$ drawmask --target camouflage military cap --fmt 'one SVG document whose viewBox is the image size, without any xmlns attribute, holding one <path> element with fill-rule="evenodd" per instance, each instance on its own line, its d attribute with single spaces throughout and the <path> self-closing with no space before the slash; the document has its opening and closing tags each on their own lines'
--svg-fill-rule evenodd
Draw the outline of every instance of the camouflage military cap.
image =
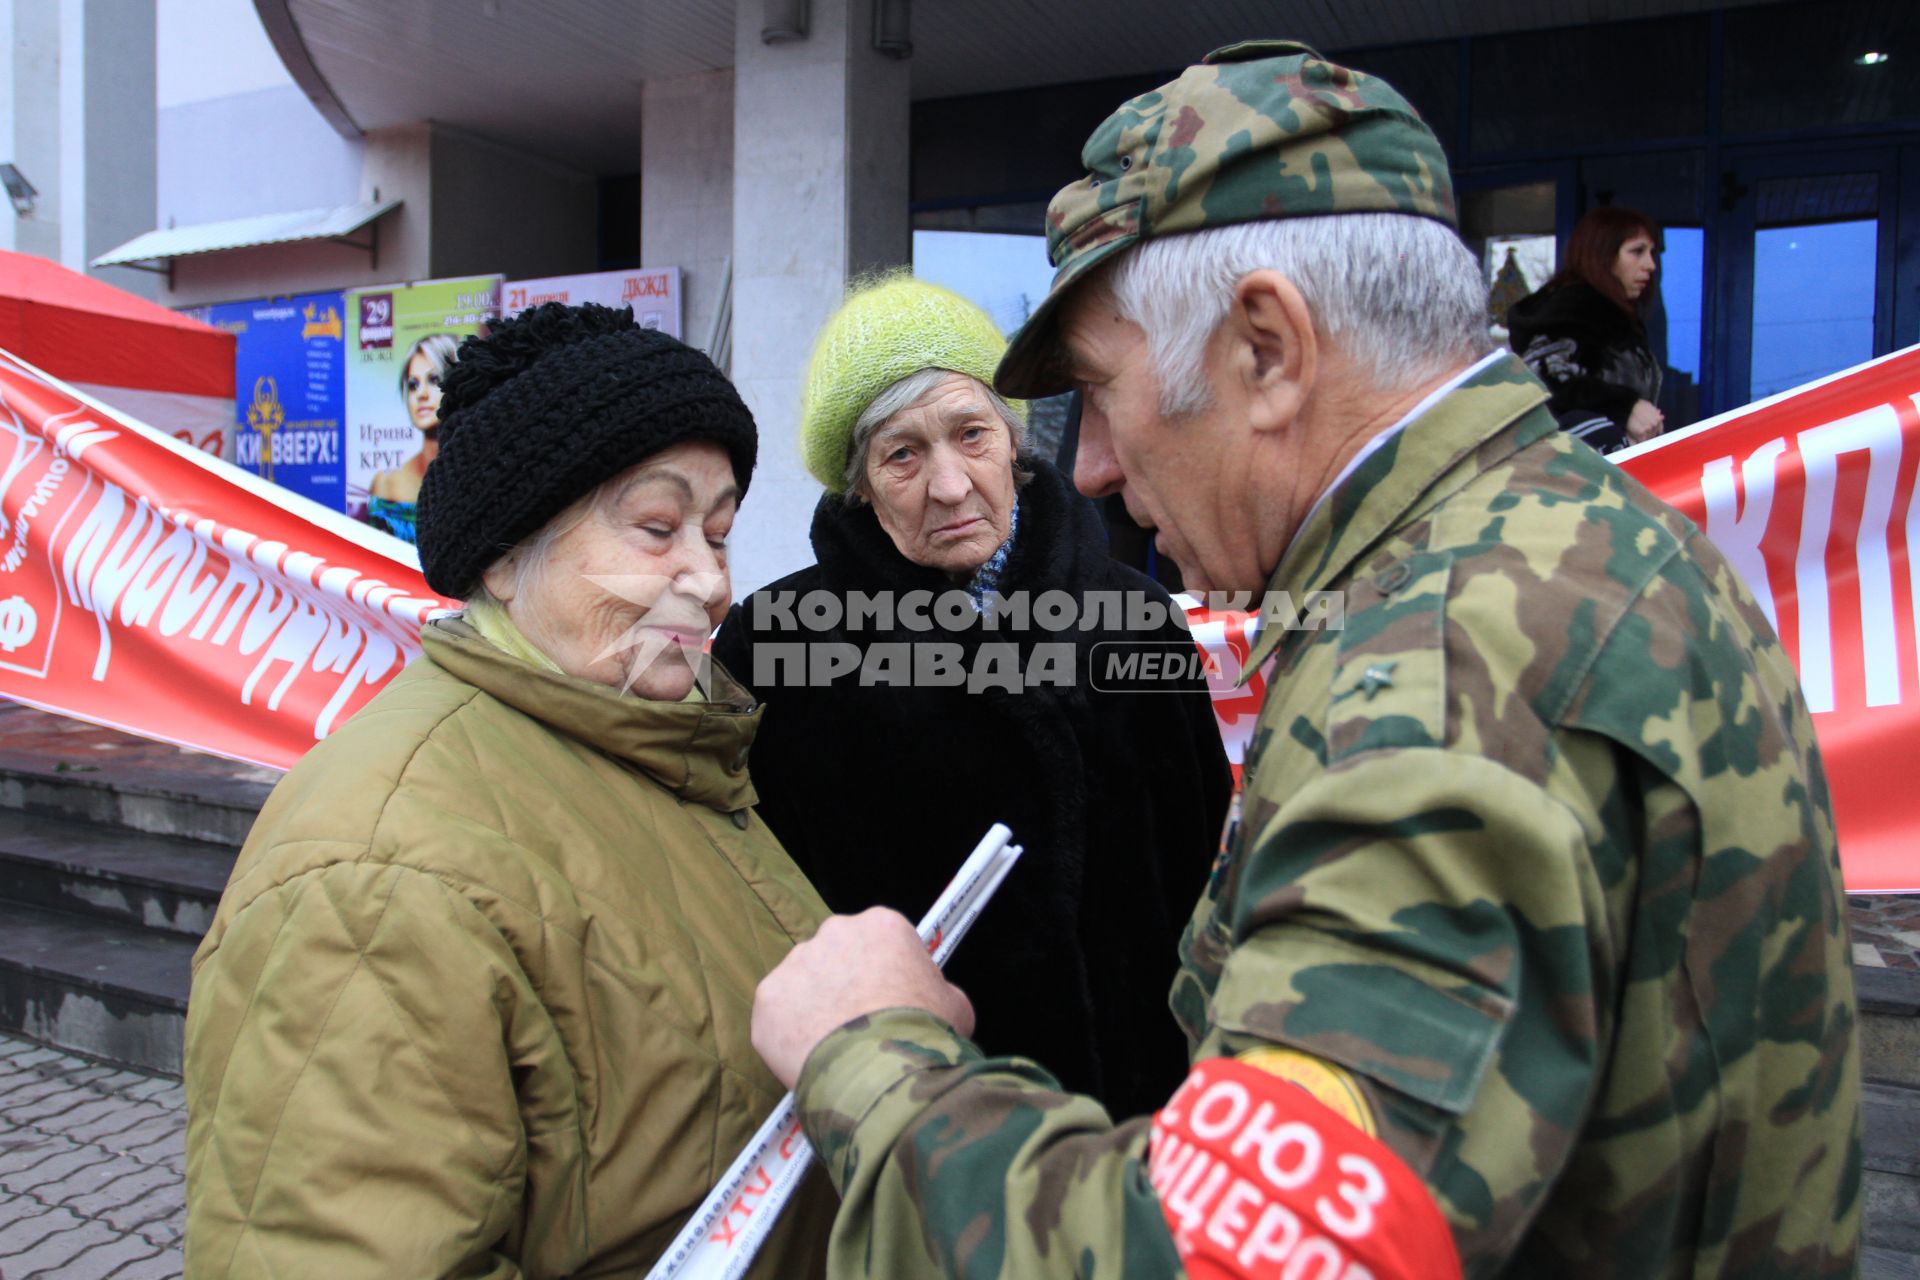
<svg viewBox="0 0 1920 1280">
<path fill-rule="evenodd" d="M 1172 82 L 1126 102 L 1093 132 L 1081 154 L 1088 175 L 1061 190 L 1049 204 L 1046 229 L 1055 276 L 1049 295 L 1015 336 L 995 375 L 997 390 L 1023 399 L 1067 390 L 1055 358 L 1055 330 L 1062 298 L 1097 265 L 1146 238 L 1274 217 L 1373 211 L 1404 212 L 1456 224 L 1453 190 L 1445 157 L 1435 136 L 1401 95 L 1383 80 L 1328 62 L 1306 45 L 1283 41 L 1248 41 L 1216 50 Z"/>
</svg>

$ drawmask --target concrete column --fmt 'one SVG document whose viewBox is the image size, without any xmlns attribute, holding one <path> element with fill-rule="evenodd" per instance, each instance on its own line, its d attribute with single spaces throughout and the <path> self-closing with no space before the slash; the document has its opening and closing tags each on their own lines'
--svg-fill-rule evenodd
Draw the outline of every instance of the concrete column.
<svg viewBox="0 0 1920 1280">
<path fill-rule="evenodd" d="M 0 0 L 0 159 L 11 161 L 39 192 L 34 208 L 24 216 L 0 206 L 0 246 L 39 255 L 84 272 L 91 258 L 154 226 L 156 205 L 154 0 Z M 158 280 L 149 274 L 112 268 L 90 273 L 148 298 L 158 294 Z"/>
<path fill-rule="evenodd" d="M 0 5 L 0 158 L 12 162 L 38 191 L 33 209 L 22 215 L 0 204 L 0 246 L 46 257 L 80 272 L 97 256 L 153 228 L 156 199 L 154 137 L 154 0 L 5 0 Z M 156 297 L 160 282 L 154 274 L 109 267 L 93 274 L 134 294 Z"/>
<path fill-rule="evenodd" d="M 852 275 L 909 261 L 908 164 L 909 63 L 889 59 L 871 49 L 872 0 L 812 0 L 808 37 L 793 43 L 767 45 L 760 37 L 765 15 L 762 0 L 741 0 L 736 6 L 733 217 L 733 377 L 760 426 L 759 470 L 734 536 L 733 571 L 736 596 L 813 561 L 807 533 L 820 488 L 799 462 L 797 414 L 801 380 L 817 330 L 841 300 Z"/>
<path fill-rule="evenodd" d="M 80 103 L 79 119 L 62 118 L 63 182 L 83 173 L 82 212 L 68 207 L 70 234 L 63 238 L 63 262 L 79 271 L 92 259 L 155 227 L 157 212 L 156 16 L 154 0 L 62 0 L 63 45 L 83 48 L 77 77 L 63 76 L 63 118 L 73 78 L 81 83 L 70 95 Z M 104 267 L 91 273 L 119 287 L 151 299 L 159 296 L 161 280 L 152 273 Z"/>
<path fill-rule="evenodd" d="M 682 269 L 683 333 L 690 345 L 706 349 L 720 301 L 722 281 L 733 244 L 734 73 L 728 69 L 646 83 L 642 95 L 641 263 L 650 268 L 678 266 Z"/>
<path fill-rule="evenodd" d="M 0 246 L 42 256 L 84 272 L 91 258 L 155 226 L 155 25 L 153 0 L 0 0 L 0 159 L 11 161 L 39 191 L 35 207 L 24 216 L 0 205 Z M 94 273 L 120 287 L 152 297 L 158 289 L 155 276 L 118 269 Z"/>
</svg>

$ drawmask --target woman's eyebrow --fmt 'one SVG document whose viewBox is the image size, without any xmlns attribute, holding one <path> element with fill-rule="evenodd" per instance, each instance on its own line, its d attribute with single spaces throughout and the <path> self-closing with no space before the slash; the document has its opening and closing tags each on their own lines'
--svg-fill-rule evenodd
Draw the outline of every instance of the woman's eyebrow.
<svg viewBox="0 0 1920 1280">
<path fill-rule="evenodd" d="M 686 501 L 691 502 L 694 496 L 691 483 L 681 473 L 665 468 L 661 468 L 641 472 L 628 481 L 619 497 L 624 498 L 633 491 L 644 486 L 664 484 L 676 490 Z"/>
<path fill-rule="evenodd" d="M 902 439 L 916 441 L 921 438 L 921 434 L 917 428 L 905 425 L 889 425 L 881 426 L 874 434 L 872 443 L 883 444 Z"/>
<path fill-rule="evenodd" d="M 943 409 L 939 415 L 943 423 L 949 425 L 959 425 L 988 415 L 988 408 L 984 402 L 968 400 Z"/>
</svg>

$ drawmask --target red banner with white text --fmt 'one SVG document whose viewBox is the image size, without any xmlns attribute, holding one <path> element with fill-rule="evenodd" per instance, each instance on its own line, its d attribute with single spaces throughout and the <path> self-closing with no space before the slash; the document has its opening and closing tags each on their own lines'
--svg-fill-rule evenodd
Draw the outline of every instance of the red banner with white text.
<svg viewBox="0 0 1920 1280">
<path fill-rule="evenodd" d="M 1817 729 L 1833 797 L 1847 887 L 1862 892 L 1920 892 L 1920 815 L 1906 807 L 1907 772 L 1920 749 L 1920 558 L 1913 555 L 1920 536 L 1920 348 L 1911 348 L 1614 456 L 1624 469 L 1698 523 L 1742 575 L 1793 657 Z"/>
<path fill-rule="evenodd" d="M 420 624 L 453 604 L 430 593 L 410 547 L 137 424 L 0 351 L 0 697 L 282 769 L 369 699 L 417 653 Z M 1909 553 L 1920 532 L 1920 349 L 1915 347 L 1615 456 L 1627 470 L 1699 523 L 1744 576 L 1798 665 L 1831 780 L 1848 888 L 1866 892 L 1920 891 L 1920 826 L 1903 805 L 1907 752 L 1920 752 L 1920 562 Z M 1193 613 L 1195 637 L 1209 653 L 1216 711 L 1236 767 L 1265 693 L 1259 673 L 1243 688 L 1232 687 L 1251 645 L 1245 616 Z"/>
<path fill-rule="evenodd" d="M 283 769 L 370 698 L 418 652 L 419 626 L 449 603 L 428 592 L 409 547 L 121 416 L 4 352 L 0 356 L 0 695 L 71 716 Z"/>
</svg>

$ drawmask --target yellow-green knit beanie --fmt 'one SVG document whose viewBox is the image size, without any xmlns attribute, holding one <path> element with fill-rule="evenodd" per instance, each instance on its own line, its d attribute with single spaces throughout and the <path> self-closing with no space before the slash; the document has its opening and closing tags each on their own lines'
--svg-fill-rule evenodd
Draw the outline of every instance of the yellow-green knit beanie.
<svg viewBox="0 0 1920 1280">
<path fill-rule="evenodd" d="M 819 334 L 806 375 L 800 417 L 800 437 L 805 466 L 831 493 L 843 492 L 853 428 L 860 415 L 875 398 L 900 379 L 931 367 L 967 374 L 989 388 L 1007 342 L 984 310 L 949 290 L 900 273 L 857 284 Z M 1014 411 L 1024 417 L 1024 402 L 1009 401 Z"/>
</svg>

